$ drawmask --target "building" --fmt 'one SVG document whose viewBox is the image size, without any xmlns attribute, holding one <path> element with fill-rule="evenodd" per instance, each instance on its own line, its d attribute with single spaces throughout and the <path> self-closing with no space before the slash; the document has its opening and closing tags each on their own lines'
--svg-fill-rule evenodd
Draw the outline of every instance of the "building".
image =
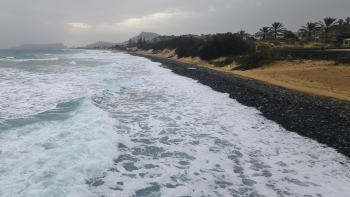
<svg viewBox="0 0 350 197">
<path fill-rule="evenodd" d="M 158 36 L 157 39 L 159 41 L 165 41 L 174 39 L 176 36 L 173 35 L 169 36 L 164 35 L 162 36 Z"/>
<path fill-rule="evenodd" d="M 130 47 L 126 48 L 126 51 L 136 52 L 138 49 L 137 47 Z"/>
<path fill-rule="evenodd" d="M 350 47 L 350 38 L 346 39 L 344 39 L 342 43 L 342 46 L 345 47 Z"/>
</svg>

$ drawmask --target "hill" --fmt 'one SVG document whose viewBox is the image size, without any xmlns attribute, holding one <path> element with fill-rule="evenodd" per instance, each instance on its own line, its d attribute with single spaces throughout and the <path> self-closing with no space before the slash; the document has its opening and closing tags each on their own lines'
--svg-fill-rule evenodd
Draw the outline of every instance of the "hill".
<svg viewBox="0 0 350 197">
<path fill-rule="evenodd" d="M 24 49 L 28 50 L 30 49 L 41 50 L 45 49 L 45 50 L 49 49 L 53 50 L 62 49 L 66 49 L 68 48 L 61 43 L 57 43 L 55 44 L 24 44 L 17 47 L 12 47 L 9 49 Z"/>
<path fill-rule="evenodd" d="M 145 40 L 150 40 L 158 36 L 159 36 L 159 34 L 151 32 L 143 32 L 139 34 L 139 35 L 132 38 L 130 38 L 136 42 L 137 42 L 140 37 L 143 38 L 147 39 Z M 121 43 L 118 44 L 128 44 L 129 42 L 129 40 L 125 41 Z"/>
<path fill-rule="evenodd" d="M 87 48 L 102 47 L 109 47 L 117 45 L 115 44 L 117 43 L 113 43 L 107 42 L 99 41 L 97 42 L 86 46 Z"/>
</svg>

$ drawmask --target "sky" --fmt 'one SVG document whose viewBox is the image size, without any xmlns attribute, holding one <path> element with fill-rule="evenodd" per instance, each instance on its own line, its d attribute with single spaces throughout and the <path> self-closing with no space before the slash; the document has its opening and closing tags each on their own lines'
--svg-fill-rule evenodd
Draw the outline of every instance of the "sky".
<svg viewBox="0 0 350 197">
<path fill-rule="evenodd" d="M 99 41 L 117 43 L 125 41 L 143 32 L 152 32 L 164 35 L 205 34 L 232 32 L 243 30 L 251 34 L 256 33 L 261 27 L 270 26 L 274 22 L 282 22 L 287 29 L 296 32 L 300 27 L 308 22 L 317 22 L 326 17 L 342 19 L 350 16 L 350 0 L 227 0 L 0 0 L 0 48 L 7 48 L 24 44 L 38 44 L 61 43 L 70 47 L 84 46 Z"/>
</svg>

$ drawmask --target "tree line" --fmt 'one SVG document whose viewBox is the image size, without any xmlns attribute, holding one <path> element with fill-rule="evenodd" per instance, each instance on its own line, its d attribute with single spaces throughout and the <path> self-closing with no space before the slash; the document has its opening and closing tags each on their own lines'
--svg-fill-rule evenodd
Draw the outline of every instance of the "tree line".
<svg viewBox="0 0 350 197">
<path fill-rule="evenodd" d="M 322 38 L 326 40 L 330 40 L 331 38 L 335 38 L 338 42 L 345 38 L 350 38 L 350 17 L 343 19 L 339 19 L 327 17 L 322 20 L 318 22 L 309 22 L 305 25 L 301 26 L 298 32 L 301 38 L 309 41 L 314 40 L 318 38 Z M 283 23 L 279 22 L 275 22 L 269 27 L 263 27 L 259 29 L 259 31 L 254 35 L 264 40 L 271 40 L 275 39 L 279 36 L 290 38 L 295 36 L 294 33 L 288 30 L 284 27 Z"/>
<path fill-rule="evenodd" d="M 178 58 L 187 57 L 194 57 L 198 56 L 202 59 L 207 60 L 215 59 L 223 56 L 238 55 L 242 54 L 253 48 L 251 43 L 247 42 L 239 35 L 228 32 L 229 33 L 218 34 L 214 35 L 208 40 L 201 39 L 189 37 L 177 37 L 173 39 L 165 41 L 161 41 L 156 43 L 152 43 L 140 44 L 137 46 L 141 49 L 146 50 L 153 49 L 154 52 L 158 51 L 162 51 L 165 49 L 175 50 L 175 52 L 178 56 Z"/>
</svg>

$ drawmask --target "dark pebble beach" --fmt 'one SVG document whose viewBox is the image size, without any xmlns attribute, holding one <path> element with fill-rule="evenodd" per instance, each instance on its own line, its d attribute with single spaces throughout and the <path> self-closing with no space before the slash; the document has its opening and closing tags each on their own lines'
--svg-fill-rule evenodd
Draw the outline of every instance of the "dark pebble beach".
<svg viewBox="0 0 350 197">
<path fill-rule="evenodd" d="M 317 141 L 318 142 L 334 148 L 339 152 L 350 158 L 350 104 L 326 98 L 301 93 L 270 85 L 255 80 L 245 79 L 206 68 L 158 57 L 135 54 L 135 55 L 147 58 L 155 62 L 160 62 L 162 66 L 172 70 L 173 73 L 194 79 L 200 83 L 208 86 L 216 91 L 229 94 L 231 98 L 246 106 L 253 107 L 259 110 L 263 116 L 270 120 L 274 121 L 282 126 L 287 130 Z"/>
</svg>

